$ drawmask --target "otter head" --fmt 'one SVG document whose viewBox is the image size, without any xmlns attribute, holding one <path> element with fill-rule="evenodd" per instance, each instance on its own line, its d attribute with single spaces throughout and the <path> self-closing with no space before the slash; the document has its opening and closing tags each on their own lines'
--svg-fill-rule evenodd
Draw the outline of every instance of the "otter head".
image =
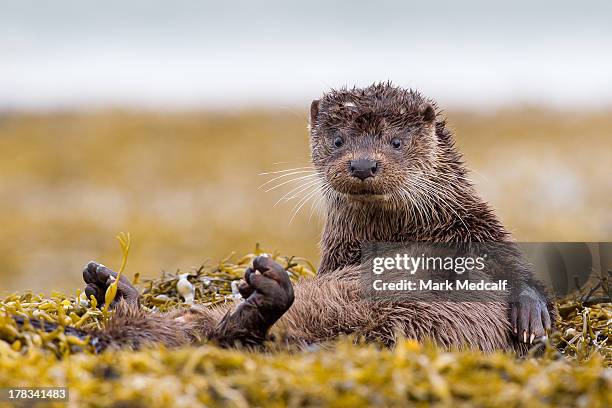
<svg viewBox="0 0 612 408">
<path fill-rule="evenodd" d="M 402 89 L 388 84 L 376 84 L 366 88 L 334 90 L 326 94 L 319 100 L 312 101 L 310 127 L 313 164 L 324 180 L 328 193 L 341 195 L 355 200 L 376 200 L 406 194 L 414 182 L 432 169 L 438 153 L 438 139 L 436 135 L 436 111 L 433 103 L 422 97 L 419 93 Z"/>
</svg>

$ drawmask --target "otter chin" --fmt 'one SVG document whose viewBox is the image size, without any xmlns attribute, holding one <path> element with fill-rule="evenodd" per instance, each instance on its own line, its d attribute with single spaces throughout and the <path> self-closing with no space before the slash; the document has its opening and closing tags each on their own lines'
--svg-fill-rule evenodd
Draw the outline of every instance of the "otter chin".
<svg viewBox="0 0 612 408">
<path fill-rule="evenodd" d="M 341 196 L 350 201 L 361 202 L 375 202 L 380 201 L 382 202 L 390 200 L 392 198 L 392 194 L 379 193 L 375 193 L 367 191 L 361 192 L 351 192 L 349 193 L 337 192 L 339 196 Z"/>
</svg>

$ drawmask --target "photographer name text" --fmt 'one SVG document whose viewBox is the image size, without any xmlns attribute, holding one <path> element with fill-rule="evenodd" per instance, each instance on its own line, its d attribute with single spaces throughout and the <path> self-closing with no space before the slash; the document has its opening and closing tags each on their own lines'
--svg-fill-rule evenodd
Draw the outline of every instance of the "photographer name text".
<svg viewBox="0 0 612 408">
<path fill-rule="evenodd" d="M 373 280 L 372 286 L 374 290 L 379 291 L 469 291 L 505 291 L 508 286 L 508 280 L 488 281 L 482 280 L 478 281 L 462 280 L 457 280 L 453 281 L 447 280 L 439 282 L 431 280 L 426 280 L 420 279 L 416 281 L 405 279 L 393 282 L 386 282 L 381 279 Z"/>
</svg>

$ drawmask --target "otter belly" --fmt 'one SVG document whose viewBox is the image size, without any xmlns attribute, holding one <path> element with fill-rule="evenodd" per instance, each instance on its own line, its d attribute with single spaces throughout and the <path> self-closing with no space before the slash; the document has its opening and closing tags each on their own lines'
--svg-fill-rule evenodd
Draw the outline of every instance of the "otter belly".
<svg viewBox="0 0 612 408">
<path fill-rule="evenodd" d="M 444 348 L 467 348 L 490 352 L 498 350 L 513 350 L 522 353 L 510 337 L 510 325 L 508 317 L 508 304 L 503 302 L 407 302 L 390 305 L 386 311 L 386 321 L 383 327 L 387 326 L 386 331 L 390 330 L 401 331 L 404 336 L 422 341 L 431 340 Z"/>
<path fill-rule="evenodd" d="M 371 341 L 382 342 L 390 346 L 396 342 L 399 336 L 416 339 L 420 341 L 432 341 L 445 348 L 468 348 L 489 352 L 498 350 L 515 351 L 520 355 L 525 351 L 512 339 L 508 314 L 509 306 L 506 301 L 473 302 L 405 301 L 375 300 L 364 296 L 363 285 L 349 275 L 332 273 L 323 277 L 299 281 L 295 286 L 295 303 L 279 321 L 275 329 L 276 333 L 289 342 L 311 344 L 332 340 L 340 335 L 353 334 Z"/>
</svg>

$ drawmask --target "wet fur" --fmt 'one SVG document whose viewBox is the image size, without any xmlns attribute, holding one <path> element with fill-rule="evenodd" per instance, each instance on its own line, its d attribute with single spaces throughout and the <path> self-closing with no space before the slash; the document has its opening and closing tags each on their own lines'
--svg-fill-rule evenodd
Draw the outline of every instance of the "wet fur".
<svg viewBox="0 0 612 408">
<path fill-rule="evenodd" d="M 359 338 L 392 346 L 400 336 L 424 341 L 431 340 L 446 348 L 472 348 L 487 352 L 498 350 L 514 350 L 521 354 L 527 351 L 527 347 L 516 342 L 511 335 L 508 319 L 508 302 L 503 298 L 495 302 L 438 302 L 434 300 L 417 302 L 373 301 L 368 299 L 357 267 L 350 267 L 311 279 L 303 279 L 294 285 L 296 302 L 276 324 L 271 331 L 274 338 L 288 344 L 307 346 L 332 340 L 341 335 L 354 335 Z M 96 334 L 105 347 L 127 347 L 137 349 L 147 345 L 161 343 L 171 347 L 204 342 L 217 337 L 218 322 L 235 307 L 232 303 L 211 308 L 195 306 L 188 311 L 179 310 L 164 314 L 153 314 L 131 304 L 120 302 L 113 317 L 104 331 Z"/>
<path fill-rule="evenodd" d="M 453 138 L 435 104 L 418 93 L 385 84 L 377 84 L 367 88 L 332 91 L 313 103 L 311 110 L 311 143 L 313 164 L 330 188 L 325 188 L 326 221 L 321 242 L 322 260 L 318 277 L 295 283 L 295 302 L 271 330 L 276 338 L 292 344 L 305 345 L 327 341 L 344 334 L 351 334 L 392 346 L 399 335 L 420 340 L 431 339 L 444 347 L 467 347 L 489 352 L 495 350 L 514 350 L 521 354 L 527 349 L 513 338 L 508 316 L 509 298 L 503 294 L 493 301 L 485 303 L 467 302 L 462 303 L 429 301 L 425 302 L 370 300 L 364 292 L 365 285 L 360 280 L 361 244 L 368 241 L 425 242 L 507 241 L 512 239 L 488 205 L 480 198 L 467 178 L 467 170 L 454 144 Z M 105 331 L 97 334 L 110 347 L 140 347 L 146 344 L 161 343 L 171 347 L 223 338 L 219 322 L 234 308 L 232 304 L 212 308 L 194 307 L 189 312 L 177 311 L 166 314 L 150 314 L 122 301 Z M 375 192 L 377 196 L 352 194 L 365 187 L 346 176 L 346 160 L 367 153 L 381 159 L 382 182 L 368 182 L 369 193 Z M 396 157 L 377 150 L 376 138 L 387 138 L 399 135 L 409 144 L 403 156 Z M 352 150 L 334 151 L 330 141 L 338 134 L 351 138 Z M 444 190 L 438 194 L 418 191 L 418 183 L 428 180 Z M 533 280 L 527 268 L 517 268 L 516 278 L 541 289 Z"/>
</svg>

